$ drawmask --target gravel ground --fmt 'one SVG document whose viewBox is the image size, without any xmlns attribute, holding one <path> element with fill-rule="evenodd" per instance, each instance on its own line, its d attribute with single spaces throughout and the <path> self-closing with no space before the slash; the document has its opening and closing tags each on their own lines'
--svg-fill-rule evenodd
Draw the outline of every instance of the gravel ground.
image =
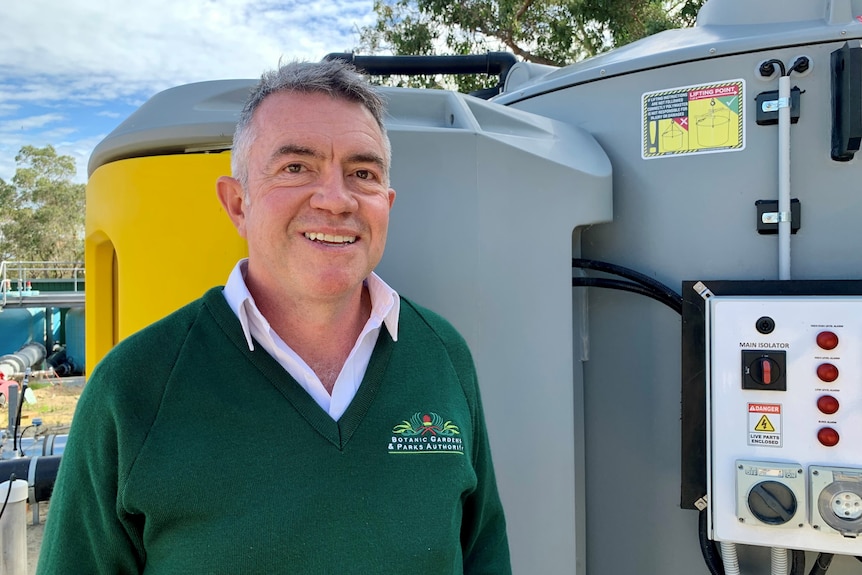
<svg viewBox="0 0 862 575">
<path fill-rule="evenodd" d="M 48 505 L 47 501 L 39 504 L 39 511 L 40 519 L 39 523 L 34 525 L 32 519 L 33 512 L 29 505 L 27 511 L 27 536 L 28 558 L 28 575 L 35 575 L 38 556 L 41 545 Z"/>
</svg>

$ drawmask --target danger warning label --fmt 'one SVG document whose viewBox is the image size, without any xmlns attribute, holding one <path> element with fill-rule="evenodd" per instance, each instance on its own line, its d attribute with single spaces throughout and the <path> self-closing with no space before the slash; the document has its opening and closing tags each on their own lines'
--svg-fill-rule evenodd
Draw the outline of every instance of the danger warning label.
<svg viewBox="0 0 862 575">
<path fill-rule="evenodd" d="M 770 421 L 766 415 L 762 415 L 758 423 L 755 427 L 755 430 L 763 432 L 775 433 L 775 428 Z"/>
<path fill-rule="evenodd" d="M 748 403 L 748 445 L 770 447 L 782 447 L 781 422 L 781 404 L 774 404 Z"/>
</svg>

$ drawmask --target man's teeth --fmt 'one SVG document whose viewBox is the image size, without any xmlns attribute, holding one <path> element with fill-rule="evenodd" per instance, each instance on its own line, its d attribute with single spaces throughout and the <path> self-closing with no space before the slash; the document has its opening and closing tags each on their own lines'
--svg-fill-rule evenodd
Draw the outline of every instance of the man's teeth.
<svg viewBox="0 0 862 575">
<path fill-rule="evenodd" d="M 356 236 L 331 235 L 318 232 L 307 232 L 303 235 L 308 239 L 315 241 L 320 241 L 328 243 L 353 244 L 356 240 Z"/>
</svg>

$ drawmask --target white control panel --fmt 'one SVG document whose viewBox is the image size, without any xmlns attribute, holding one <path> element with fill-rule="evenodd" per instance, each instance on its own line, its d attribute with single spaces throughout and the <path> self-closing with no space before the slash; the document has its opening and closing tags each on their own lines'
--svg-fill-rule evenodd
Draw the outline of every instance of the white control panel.
<svg viewBox="0 0 862 575">
<path fill-rule="evenodd" d="M 862 556 L 862 297 L 712 296 L 707 303 L 708 502 L 713 540 Z"/>
</svg>

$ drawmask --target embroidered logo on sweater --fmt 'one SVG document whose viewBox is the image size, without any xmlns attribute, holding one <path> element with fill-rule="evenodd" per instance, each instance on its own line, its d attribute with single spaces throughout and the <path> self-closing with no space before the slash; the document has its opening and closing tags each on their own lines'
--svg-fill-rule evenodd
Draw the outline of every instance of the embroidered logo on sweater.
<svg viewBox="0 0 862 575">
<path fill-rule="evenodd" d="M 450 420 L 446 420 L 436 413 L 431 412 L 425 413 L 417 412 L 409 420 L 405 420 L 393 427 L 391 440 L 388 446 L 389 453 L 443 453 L 464 454 L 464 447 L 459 427 Z"/>
</svg>

